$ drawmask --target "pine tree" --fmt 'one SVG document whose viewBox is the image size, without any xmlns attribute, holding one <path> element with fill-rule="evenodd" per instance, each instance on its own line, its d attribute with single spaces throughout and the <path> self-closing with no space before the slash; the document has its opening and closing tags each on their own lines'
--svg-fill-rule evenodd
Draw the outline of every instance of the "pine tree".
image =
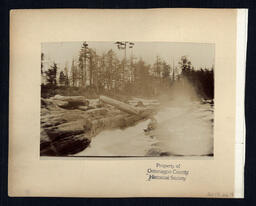
<svg viewBox="0 0 256 206">
<path fill-rule="evenodd" d="M 80 49 L 79 60 L 80 76 L 79 80 L 80 78 L 80 86 L 85 87 L 86 85 L 87 71 L 86 64 L 88 56 L 89 56 L 88 45 L 86 42 L 83 42 L 81 50 Z"/>
<path fill-rule="evenodd" d="M 182 74 L 186 75 L 192 68 L 191 60 L 190 62 L 187 56 L 182 56 L 180 61 L 179 62 L 180 68 L 181 66 Z"/>
<path fill-rule="evenodd" d="M 56 77 L 58 68 L 56 63 L 52 63 L 54 64 L 45 72 L 46 76 L 47 84 L 51 86 L 56 86 L 57 84 Z"/>
<path fill-rule="evenodd" d="M 72 61 L 71 70 L 71 76 L 70 74 L 71 78 L 70 79 L 72 84 L 70 84 L 74 87 L 77 86 L 77 70 L 74 62 L 74 58 Z"/>
<path fill-rule="evenodd" d="M 65 81 L 65 86 L 69 86 L 69 79 L 68 72 L 68 68 L 67 63 L 64 69 Z"/>
<path fill-rule="evenodd" d="M 63 71 L 61 71 L 59 75 L 59 83 L 61 86 L 65 85 L 66 78 Z"/>
<path fill-rule="evenodd" d="M 41 76 L 43 73 L 43 68 L 44 64 L 43 66 L 44 57 L 44 53 L 41 53 Z"/>
</svg>

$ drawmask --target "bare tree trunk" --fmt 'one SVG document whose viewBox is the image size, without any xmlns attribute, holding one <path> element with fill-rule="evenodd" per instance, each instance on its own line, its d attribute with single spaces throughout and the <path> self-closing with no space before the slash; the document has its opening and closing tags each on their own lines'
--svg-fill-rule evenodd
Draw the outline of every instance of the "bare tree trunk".
<svg viewBox="0 0 256 206">
<path fill-rule="evenodd" d="M 114 99 L 104 96 L 100 96 L 100 100 L 103 102 L 111 105 L 114 106 L 119 109 L 130 114 L 139 115 L 140 111 L 139 109 L 134 107 L 130 105 Z"/>
</svg>

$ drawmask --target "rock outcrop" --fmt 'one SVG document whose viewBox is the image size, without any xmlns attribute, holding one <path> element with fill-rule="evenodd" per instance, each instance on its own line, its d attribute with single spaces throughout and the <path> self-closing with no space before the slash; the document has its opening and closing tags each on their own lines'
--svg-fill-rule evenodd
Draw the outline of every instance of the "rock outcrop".
<svg viewBox="0 0 256 206">
<path fill-rule="evenodd" d="M 40 156 L 65 156 L 75 154 L 83 150 L 88 147 L 93 137 L 103 130 L 117 128 L 123 128 L 134 125 L 140 120 L 148 118 L 153 111 L 152 107 L 146 107 L 140 103 L 135 106 L 143 106 L 143 110 L 140 110 L 140 115 L 136 115 L 122 111 L 113 106 L 104 103 L 98 100 L 88 100 L 81 96 L 71 97 L 65 97 L 57 95 L 49 99 L 41 98 L 41 127 L 40 150 Z"/>
</svg>

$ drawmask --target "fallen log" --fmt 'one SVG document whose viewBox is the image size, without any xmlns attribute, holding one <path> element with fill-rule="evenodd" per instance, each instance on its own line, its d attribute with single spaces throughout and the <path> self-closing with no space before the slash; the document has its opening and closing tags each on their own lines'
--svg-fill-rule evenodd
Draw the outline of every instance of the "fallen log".
<svg viewBox="0 0 256 206">
<path fill-rule="evenodd" d="M 83 102 L 87 101 L 88 102 L 84 96 L 66 96 L 56 95 L 53 97 L 51 97 L 51 99 L 56 100 L 66 101 L 70 102 L 74 101 Z"/>
<path fill-rule="evenodd" d="M 105 103 L 109 104 L 117 108 L 122 111 L 126 112 L 130 114 L 136 115 L 140 115 L 141 110 L 140 109 L 133 106 L 117 100 L 104 96 L 100 96 L 100 101 L 104 102 Z"/>
<path fill-rule="evenodd" d="M 50 98 L 51 103 L 52 102 L 61 108 L 66 109 L 76 109 L 80 106 L 89 106 L 89 102 L 85 97 L 81 96 L 67 96 L 55 95 L 55 96 Z"/>
<path fill-rule="evenodd" d="M 73 98 L 77 101 L 85 101 L 85 97 L 72 97 L 55 96 L 54 98 L 41 100 L 41 127 L 40 150 L 40 154 L 46 156 L 60 156 L 74 154 L 86 148 L 90 144 L 91 138 L 95 136 L 104 130 L 119 128 L 123 129 L 130 126 L 134 125 L 140 121 L 151 118 L 155 110 L 155 107 L 143 107 L 140 105 L 137 107 L 131 105 L 114 99 L 103 96 L 100 97 L 100 102 L 94 100 L 89 104 L 94 106 L 79 105 L 79 106 L 71 103 Z M 72 105 L 73 110 L 63 109 L 68 107 Z M 97 105 L 101 105 L 101 107 L 97 109 Z"/>
<path fill-rule="evenodd" d="M 97 109 L 92 109 L 86 112 L 86 114 L 91 115 L 92 117 L 92 115 L 97 117 L 98 115 L 100 117 L 102 115 L 106 115 L 108 111 L 106 110 L 108 109 L 102 108 L 95 108 Z"/>
<path fill-rule="evenodd" d="M 156 111 L 152 108 L 136 107 L 120 101 L 104 96 L 100 96 L 100 100 L 105 103 L 109 104 L 117 108 L 122 111 L 127 112 L 125 113 L 132 114 L 138 116 L 142 118 L 150 118 L 153 114 Z"/>
<path fill-rule="evenodd" d="M 53 100 L 57 100 L 64 101 L 71 103 L 79 103 L 84 105 L 87 106 L 89 105 L 89 101 L 83 96 L 68 96 L 54 95 L 56 96 L 50 98 Z"/>
</svg>

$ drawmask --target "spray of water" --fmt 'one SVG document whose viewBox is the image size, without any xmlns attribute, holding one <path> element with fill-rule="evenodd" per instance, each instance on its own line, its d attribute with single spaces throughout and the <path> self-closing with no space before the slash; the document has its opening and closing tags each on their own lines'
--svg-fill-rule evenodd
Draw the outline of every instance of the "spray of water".
<svg viewBox="0 0 256 206">
<path fill-rule="evenodd" d="M 154 117 L 157 121 L 157 128 L 146 134 L 143 132 L 151 120 L 144 121 L 132 127 L 127 128 L 123 130 L 118 129 L 110 131 L 105 131 L 101 133 L 93 139 L 90 147 L 76 155 L 87 156 L 168 156 L 192 156 L 213 155 L 213 107 L 209 104 L 202 104 L 201 99 L 192 85 L 184 78 L 174 85 L 170 89 L 159 96 L 160 108 L 158 112 Z"/>
</svg>

